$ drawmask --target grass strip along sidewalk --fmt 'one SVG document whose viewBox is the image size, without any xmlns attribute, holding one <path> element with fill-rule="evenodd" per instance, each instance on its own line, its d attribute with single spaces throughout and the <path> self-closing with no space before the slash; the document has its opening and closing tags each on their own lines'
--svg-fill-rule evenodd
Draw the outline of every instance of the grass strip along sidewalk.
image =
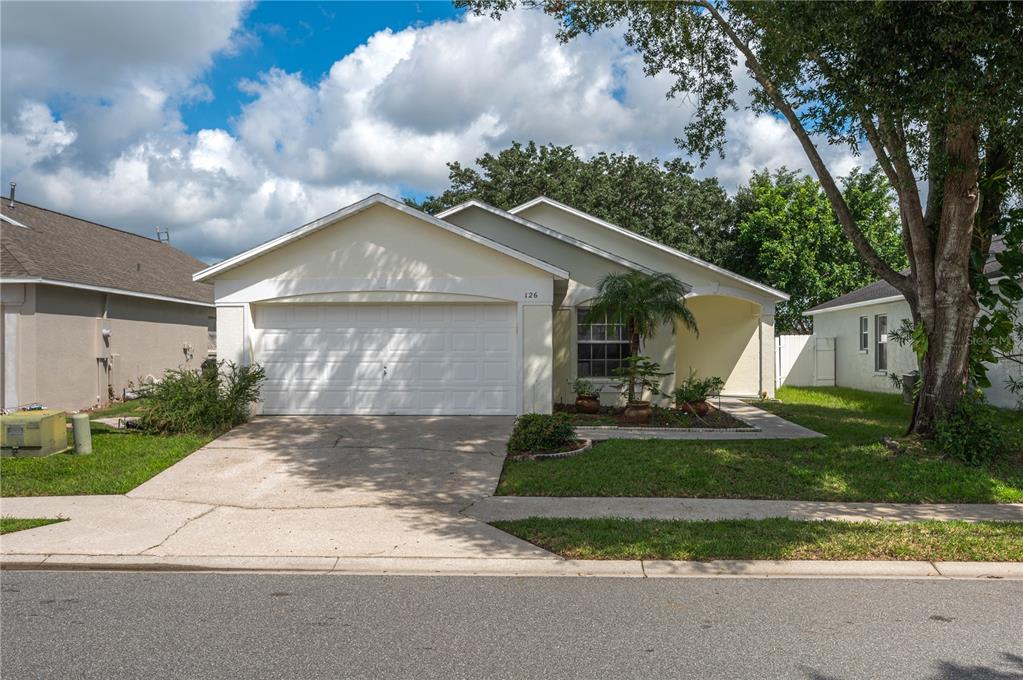
<svg viewBox="0 0 1023 680">
<path fill-rule="evenodd" d="M 26 519 L 18 518 L 4 517 L 0 519 L 0 535 L 34 528 L 61 522 L 67 520 L 59 518 L 32 518 Z"/>
<path fill-rule="evenodd" d="M 210 436 L 192 435 L 161 436 L 111 430 L 94 425 L 92 435 L 93 453 L 85 455 L 62 453 L 44 457 L 5 457 L 0 460 L 0 497 L 24 496 L 119 494 L 128 492 L 212 440 Z"/>
<path fill-rule="evenodd" d="M 897 455 L 880 443 L 881 436 L 901 436 L 911 415 L 899 396 L 838 388 L 780 388 L 778 394 L 780 401 L 755 404 L 784 418 L 827 435 L 819 439 L 710 441 L 614 440 L 601 443 L 583 456 L 540 462 L 507 459 L 496 495 L 557 496 L 691 497 L 918 503 L 929 502 L 986 503 L 1023 502 L 1023 420 L 1018 412 L 1000 411 L 1014 452 L 996 464 L 974 467 L 921 450 Z"/>
<path fill-rule="evenodd" d="M 494 527 L 569 559 L 604 560 L 630 559 L 703 561 L 722 559 L 763 560 L 904 560 L 1023 562 L 1023 522 L 988 522 L 930 521 L 907 523 L 883 522 L 801 521 L 785 519 L 701 521 L 533 518 L 524 520 L 493 522 Z"/>
</svg>

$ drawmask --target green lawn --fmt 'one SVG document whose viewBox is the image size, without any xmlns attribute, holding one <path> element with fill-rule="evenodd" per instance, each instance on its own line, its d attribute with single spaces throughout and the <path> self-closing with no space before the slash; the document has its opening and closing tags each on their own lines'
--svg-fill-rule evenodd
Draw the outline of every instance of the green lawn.
<svg viewBox="0 0 1023 680">
<path fill-rule="evenodd" d="M 145 401 L 137 399 L 126 401 L 113 403 L 103 408 L 88 412 L 91 419 L 138 415 Z"/>
<path fill-rule="evenodd" d="M 0 460 L 0 497 L 18 496 L 121 494 L 129 491 L 209 442 L 213 438 L 199 435 L 158 436 L 132 432 L 120 432 L 94 425 L 92 437 L 93 454 L 79 456 L 72 453 L 55 454 L 47 457 L 5 457 Z"/>
<path fill-rule="evenodd" d="M 780 402 L 768 402 L 761 407 L 829 436 L 823 439 L 708 441 L 616 440 L 604 442 L 585 455 L 564 459 L 541 461 L 506 460 L 498 495 L 567 496 L 707 497 L 847 501 L 1002 503 L 1023 501 L 1023 420 L 1018 413 L 1002 413 L 1017 452 L 998 464 L 977 469 L 923 451 L 896 455 L 878 442 L 883 435 L 900 436 L 908 422 L 909 410 L 896 395 L 878 394 L 840 388 L 783 388 L 778 391 Z"/>
<path fill-rule="evenodd" d="M 930 560 L 953 561 L 1023 561 L 1023 523 L 918 522 L 914 523 L 817 521 L 807 522 L 784 519 L 709 521 L 690 521 L 534 518 L 525 520 L 496 522 L 493 526 L 570 559 L 639 559 L 702 560 L 725 559 L 799 560 Z"/>
<path fill-rule="evenodd" d="M 64 519 L 56 518 L 34 518 L 26 519 L 18 518 L 4 517 L 0 519 L 0 534 L 5 534 L 34 528 L 64 521 Z"/>
</svg>

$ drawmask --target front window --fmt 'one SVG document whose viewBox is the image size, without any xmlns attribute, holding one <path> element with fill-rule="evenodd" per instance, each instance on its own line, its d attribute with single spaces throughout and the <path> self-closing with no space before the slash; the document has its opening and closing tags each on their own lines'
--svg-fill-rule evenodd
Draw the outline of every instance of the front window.
<svg viewBox="0 0 1023 680">
<path fill-rule="evenodd" d="M 586 323 L 589 310 L 580 308 L 578 312 L 577 329 L 577 377 L 614 377 L 614 369 L 621 367 L 630 353 L 630 344 L 624 324 L 618 323 L 608 323 L 606 317 L 595 321 L 591 324 Z"/>
<path fill-rule="evenodd" d="M 864 316 L 859 317 L 859 350 L 863 352 L 867 352 L 869 345 L 869 328 L 868 317 Z"/>
<path fill-rule="evenodd" d="M 887 333 L 887 315 L 877 315 L 874 317 L 875 323 L 875 371 L 880 372 L 887 370 L 887 353 L 886 351 L 888 338 Z"/>
</svg>

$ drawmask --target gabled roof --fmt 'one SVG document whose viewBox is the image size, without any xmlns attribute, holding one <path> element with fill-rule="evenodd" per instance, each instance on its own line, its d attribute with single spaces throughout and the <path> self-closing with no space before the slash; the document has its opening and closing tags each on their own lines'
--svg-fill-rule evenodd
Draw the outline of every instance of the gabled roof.
<svg viewBox="0 0 1023 680">
<path fill-rule="evenodd" d="M 192 281 L 192 274 L 203 268 L 205 264 L 168 244 L 20 201 L 12 209 L 9 198 L 3 198 L 0 207 L 0 276 L 6 282 L 44 283 L 156 299 L 210 305 L 214 302 L 212 286 Z"/>
<path fill-rule="evenodd" d="M 334 223 L 378 205 L 383 205 L 475 242 L 547 272 L 559 278 L 569 278 L 568 272 L 547 262 L 525 254 L 409 206 L 395 199 L 377 193 L 339 210 L 324 216 L 198 272 L 193 277 L 196 282 L 208 279 L 318 231 Z"/>
<path fill-rule="evenodd" d="M 632 231 L 601 219 L 565 204 L 545 196 L 540 196 L 510 209 L 508 213 L 517 214 L 535 206 L 539 204 L 546 204 L 602 227 L 651 246 L 689 263 L 705 268 L 718 274 L 740 282 L 767 294 L 780 300 L 788 300 L 790 296 L 779 289 L 771 287 L 685 253 Z"/>
<path fill-rule="evenodd" d="M 898 301 L 905 298 L 900 291 L 886 281 L 879 280 L 809 309 L 803 315 L 814 315 L 819 313 L 837 311 L 869 305 Z M 1006 250 L 1006 244 L 1001 237 L 992 240 L 987 261 L 985 265 L 984 272 L 988 278 L 998 278 L 1002 272 L 1001 267 L 994 256 Z M 907 274 L 909 270 L 903 270 L 903 274 Z"/>
<path fill-rule="evenodd" d="M 436 218 L 445 219 L 451 215 L 461 212 L 471 207 L 475 207 L 556 239 L 574 246 L 631 269 L 649 274 L 655 273 L 651 269 L 622 257 L 535 222 L 475 199 L 471 199 L 436 214 Z"/>
</svg>

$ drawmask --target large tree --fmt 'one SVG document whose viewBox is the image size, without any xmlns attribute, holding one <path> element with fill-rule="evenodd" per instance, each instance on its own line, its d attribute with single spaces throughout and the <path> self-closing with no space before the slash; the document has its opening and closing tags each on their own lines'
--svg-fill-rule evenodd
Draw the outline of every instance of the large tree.
<svg viewBox="0 0 1023 680">
<path fill-rule="evenodd" d="M 716 179 L 695 179 L 692 165 L 677 159 L 662 163 L 657 160 L 643 161 L 634 155 L 600 153 L 588 159 L 582 159 L 571 146 L 514 143 L 495 155 L 488 153 L 476 160 L 476 167 L 464 166 L 457 162 L 449 163 L 450 187 L 441 194 L 412 204 L 428 212 L 437 212 L 470 199 L 478 199 L 506 210 L 542 194 L 698 257 L 720 264 L 724 261 L 733 221 L 730 199 Z"/>
<path fill-rule="evenodd" d="M 858 258 L 850 241 L 846 238 L 820 185 L 814 178 L 782 168 L 772 173 L 767 170 L 755 172 L 748 183 L 740 187 L 735 197 L 737 229 L 727 265 L 732 270 L 782 289 L 791 295 L 791 299 L 776 308 L 776 332 L 810 333 L 813 322 L 802 314 L 809 308 L 875 281 L 874 273 Z M 844 199 L 874 248 L 888 264 L 895 268 L 904 268 L 906 263 L 899 232 L 899 219 L 887 184 L 880 170 L 867 172 L 855 171 L 841 181 Z"/>
<path fill-rule="evenodd" d="M 697 109 L 678 140 L 683 148 L 704 157 L 724 150 L 726 113 L 736 107 L 734 67 L 740 59 L 753 80 L 752 107 L 782 116 L 788 123 L 819 180 L 847 238 L 872 270 L 906 296 L 921 338 L 921 381 L 911 429 L 927 436 L 938 421 L 964 397 L 971 375 L 971 338 L 981 310 L 982 274 L 993 236 L 1006 229 L 1006 200 L 1019 194 L 1023 145 L 1020 118 L 1023 106 L 1023 6 L 1012 3 L 938 2 L 765 2 L 694 0 L 677 2 L 521 0 L 559 18 L 561 39 L 624 24 L 627 42 L 642 55 L 648 74 L 667 72 L 676 79 L 668 95 L 689 94 Z M 903 244 L 911 268 L 906 274 L 895 269 L 877 252 L 856 220 L 818 148 L 822 140 L 851 147 L 870 146 L 898 198 Z M 497 16 L 518 3 L 514 0 L 456 0 L 476 12 Z M 1000 304 L 1013 303 L 1020 286 L 1011 282 L 996 289 Z M 1019 274 L 1019 252 L 1010 252 L 1002 266 L 1010 276 Z"/>
</svg>

